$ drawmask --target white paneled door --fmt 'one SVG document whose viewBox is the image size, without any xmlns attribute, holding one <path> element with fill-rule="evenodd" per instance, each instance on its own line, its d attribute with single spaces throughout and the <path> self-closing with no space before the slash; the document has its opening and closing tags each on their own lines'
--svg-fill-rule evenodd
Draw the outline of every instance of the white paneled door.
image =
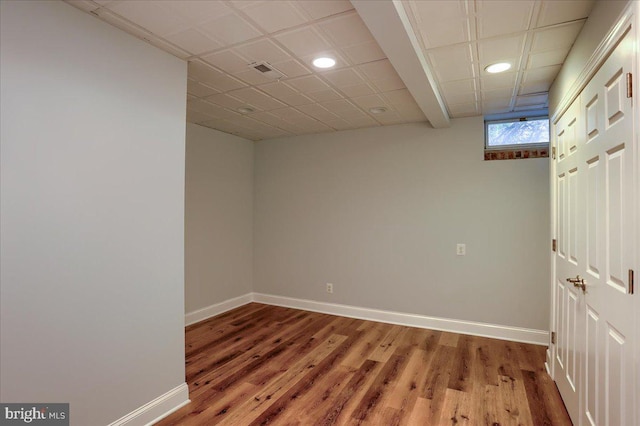
<svg viewBox="0 0 640 426">
<path fill-rule="evenodd" d="M 556 153 L 555 181 L 556 201 L 556 272 L 554 281 L 557 342 L 554 355 L 554 376 L 573 422 L 577 425 L 634 425 L 635 394 L 634 351 L 635 319 L 630 271 L 633 267 L 636 214 L 634 208 L 634 197 L 638 190 L 634 183 L 634 118 L 632 97 L 628 97 L 627 78 L 633 67 L 635 58 L 633 34 L 630 29 L 570 107 L 556 123 L 554 130 Z"/>
</svg>

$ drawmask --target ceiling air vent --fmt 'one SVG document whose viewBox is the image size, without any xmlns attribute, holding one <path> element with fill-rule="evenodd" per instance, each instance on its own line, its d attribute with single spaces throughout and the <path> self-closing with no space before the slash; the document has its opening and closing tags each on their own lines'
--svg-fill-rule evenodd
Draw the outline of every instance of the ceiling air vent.
<svg viewBox="0 0 640 426">
<path fill-rule="evenodd" d="M 286 77 L 286 75 L 278 70 L 268 63 L 263 61 L 264 62 L 255 62 L 248 65 L 254 69 L 262 75 L 270 79 L 275 80 L 279 80 L 284 77 Z"/>
</svg>

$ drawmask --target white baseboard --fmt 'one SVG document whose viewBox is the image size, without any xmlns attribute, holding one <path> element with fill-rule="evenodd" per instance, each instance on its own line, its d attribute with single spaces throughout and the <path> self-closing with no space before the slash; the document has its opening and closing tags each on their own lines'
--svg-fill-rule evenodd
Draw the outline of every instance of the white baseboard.
<svg viewBox="0 0 640 426">
<path fill-rule="evenodd" d="M 187 326 L 193 324 L 222 313 L 249 303 L 252 301 L 252 293 L 247 293 L 247 294 L 224 301 L 186 314 L 185 317 L 185 325 Z"/>
<path fill-rule="evenodd" d="M 108 426 L 150 426 L 177 410 L 190 403 L 187 383 L 183 383 L 178 386 L 135 410 L 112 423 Z"/>
<path fill-rule="evenodd" d="M 547 346 L 549 333 L 546 331 L 460 320 L 433 317 L 366 308 L 278 296 L 256 293 L 252 293 L 252 299 L 256 302 L 329 314 L 401 325 L 486 337 Z"/>
<path fill-rule="evenodd" d="M 186 326 L 222 313 L 251 302 L 255 302 L 316 312 L 387 323 L 486 337 L 534 344 L 546 346 L 550 335 L 547 331 L 453 319 L 441 318 L 345 305 L 257 293 L 250 293 L 186 314 L 185 319 Z"/>
</svg>

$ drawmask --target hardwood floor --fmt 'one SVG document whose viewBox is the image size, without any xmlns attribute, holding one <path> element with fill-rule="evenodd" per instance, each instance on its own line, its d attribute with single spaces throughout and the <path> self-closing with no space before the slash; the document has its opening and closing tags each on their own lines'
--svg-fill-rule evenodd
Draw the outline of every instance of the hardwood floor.
<svg viewBox="0 0 640 426">
<path fill-rule="evenodd" d="M 339 425 L 571 425 L 555 385 L 544 369 L 545 347 L 387 324 L 252 303 L 188 327 L 186 333 L 186 376 L 190 391 L 191 403 L 161 421 L 159 425 Z"/>
</svg>

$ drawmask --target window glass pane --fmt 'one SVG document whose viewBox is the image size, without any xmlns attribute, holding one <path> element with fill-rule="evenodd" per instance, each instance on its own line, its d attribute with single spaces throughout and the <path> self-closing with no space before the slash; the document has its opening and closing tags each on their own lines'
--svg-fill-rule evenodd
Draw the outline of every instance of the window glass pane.
<svg viewBox="0 0 640 426">
<path fill-rule="evenodd" d="M 523 121 L 487 123 L 487 147 L 496 147 L 508 145 L 538 144 L 549 143 L 549 119 L 539 119 Z"/>
</svg>

